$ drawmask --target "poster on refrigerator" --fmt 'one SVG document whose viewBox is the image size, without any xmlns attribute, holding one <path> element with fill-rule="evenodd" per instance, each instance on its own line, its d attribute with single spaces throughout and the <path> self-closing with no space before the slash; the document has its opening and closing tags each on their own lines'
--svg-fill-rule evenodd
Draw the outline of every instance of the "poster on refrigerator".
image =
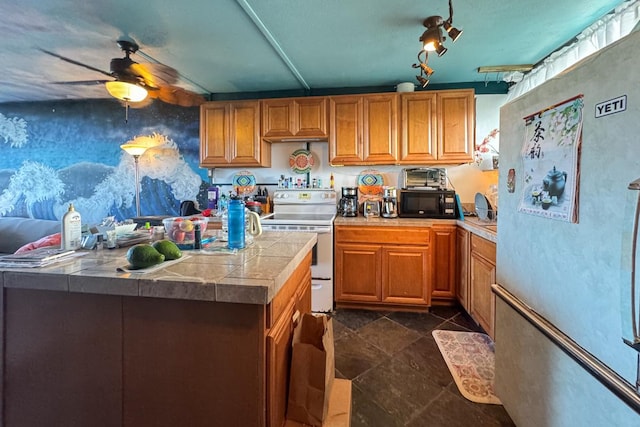
<svg viewBox="0 0 640 427">
<path fill-rule="evenodd" d="M 574 223 L 578 222 L 579 158 L 582 135 L 582 124 L 583 96 L 579 95 L 572 98 L 525 117 L 525 134 L 521 154 L 523 165 L 523 192 L 518 208 L 518 212 Z"/>
</svg>

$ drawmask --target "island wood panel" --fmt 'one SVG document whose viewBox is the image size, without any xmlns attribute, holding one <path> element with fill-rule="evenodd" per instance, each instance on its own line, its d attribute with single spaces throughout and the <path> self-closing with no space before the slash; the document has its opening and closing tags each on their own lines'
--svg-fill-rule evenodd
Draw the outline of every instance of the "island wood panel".
<svg viewBox="0 0 640 427">
<path fill-rule="evenodd" d="M 302 315 L 306 313 L 311 313 L 311 254 L 310 252 L 303 263 L 309 267 L 304 269 L 299 269 L 294 273 L 285 286 L 277 296 L 282 301 L 286 302 L 286 307 L 279 309 L 272 307 L 275 300 L 268 306 L 273 308 L 272 314 L 278 311 L 279 315 L 268 332 L 266 340 L 267 346 L 267 408 L 268 426 L 282 426 L 285 420 L 289 383 L 290 365 L 292 353 L 292 340 L 294 328 Z M 289 288 L 295 289 L 294 295 L 285 291 Z M 280 298 L 280 295 L 289 295 L 288 299 Z"/>
<path fill-rule="evenodd" d="M 213 421 L 216 425 L 232 426 L 265 426 L 266 401 L 265 396 L 265 353 L 263 348 L 265 319 L 264 305 L 232 304 L 150 298 L 126 297 L 123 302 L 124 340 L 123 346 L 124 362 L 123 380 L 124 388 L 123 418 L 125 426 L 211 426 Z"/>
<path fill-rule="evenodd" d="M 431 281 L 429 274 L 431 270 L 429 246 L 395 246 L 391 247 L 385 246 L 382 250 L 382 301 L 387 303 L 408 304 L 430 304 L 429 285 Z"/>
<path fill-rule="evenodd" d="M 7 427 L 28 426 L 121 426 L 122 420 L 122 310 L 121 297 L 115 296 L 18 289 L 4 289 L 5 302 L 4 309 L 4 410 L 3 425 Z"/>
<path fill-rule="evenodd" d="M 268 359 L 274 362 L 267 365 L 267 404 L 270 409 L 268 416 L 269 426 L 282 426 L 286 420 L 287 399 L 280 397 L 288 395 L 290 373 L 290 366 L 292 351 L 292 338 L 295 325 L 301 315 L 300 311 L 296 310 L 296 301 L 292 299 L 282 313 L 278 321 L 269 332 L 267 336 L 267 351 Z"/>
</svg>

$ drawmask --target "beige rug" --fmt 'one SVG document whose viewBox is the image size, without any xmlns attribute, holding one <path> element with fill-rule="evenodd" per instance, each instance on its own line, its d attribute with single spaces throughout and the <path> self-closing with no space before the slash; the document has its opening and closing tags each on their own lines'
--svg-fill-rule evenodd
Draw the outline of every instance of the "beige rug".
<svg viewBox="0 0 640 427">
<path fill-rule="evenodd" d="M 461 394 L 470 401 L 488 404 L 502 404 L 494 393 L 494 374 L 495 364 L 494 343 L 486 334 L 478 333 L 441 330 L 433 330 L 432 334 Z"/>
</svg>

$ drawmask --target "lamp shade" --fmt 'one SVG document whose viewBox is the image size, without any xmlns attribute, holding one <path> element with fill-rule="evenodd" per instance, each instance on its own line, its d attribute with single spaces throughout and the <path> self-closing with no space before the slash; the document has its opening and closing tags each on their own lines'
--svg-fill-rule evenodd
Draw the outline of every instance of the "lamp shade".
<svg viewBox="0 0 640 427">
<path fill-rule="evenodd" d="M 144 145 L 132 143 L 128 143 L 120 146 L 120 148 L 127 152 L 129 154 L 133 156 L 139 156 L 143 154 L 149 147 Z"/>
<path fill-rule="evenodd" d="M 114 97 L 121 100 L 129 102 L 139 102 L 143 100 L 147 97 L 147 90 L 142 87 L 135 84 L 123 81 L 110 81 L 105 83 L 107 91 Z"/>
</svg>

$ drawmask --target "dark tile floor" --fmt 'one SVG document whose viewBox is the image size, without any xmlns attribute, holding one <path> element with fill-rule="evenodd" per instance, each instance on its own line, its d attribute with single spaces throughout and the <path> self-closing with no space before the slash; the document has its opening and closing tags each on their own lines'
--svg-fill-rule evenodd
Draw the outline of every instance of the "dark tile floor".
<svg viewBox="0 0 640 427">
<path fill-rule="evenodd" d="M 460 307 L 433 307 L 430 313 L 379 312 L 362 310 L 338 309 L 332 314 L 334 328 L 336 377 L 352 379 L 352 426 L 387 427 L 402 426 L 417 427 L 426 426 L 433 427 L 515 426 L 502 406 L 472 403 L 460 394 L 431 334 L 434 329 L 473 331 L 483 332 Z"/>
</svg>

